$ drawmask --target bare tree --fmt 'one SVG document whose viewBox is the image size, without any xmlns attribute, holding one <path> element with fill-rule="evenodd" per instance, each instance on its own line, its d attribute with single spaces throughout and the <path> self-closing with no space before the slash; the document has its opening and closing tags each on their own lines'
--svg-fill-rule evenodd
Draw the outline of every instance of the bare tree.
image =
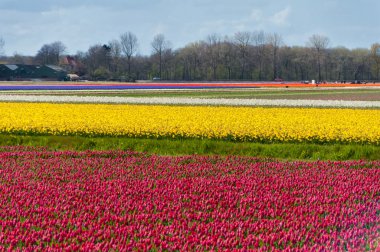
<svg viewBox="0 0 380 252">
<path fill-rule="evenodd" d="M 126 32 L 120 36 L 120 40 L 121 48 L 123 52 L 126 56 L 127 57 L 128 71 L 128 75 L 130 75 L 131 71 L 131 66 L 132 56 L 137 52 L 138 46 L 138 41 L 136 36 L 131 32 Z"/>
<path fill-rule="evenodd" d="M 259 31 L 257 32 L 253 32 L 252 37 L 253 44 L 255 49 L 255 56 L 258 66 L 259 70 L 258 77 L 260 81 L 262 80 L 263 76 L 263 68 L 265 53 L 265 49 L 266 39 L 265 34 L 263 31 Z"/>
<path fill-rule="evenodd" d="M 335 68 L 335 75 L 334 77 L 338 80 L 342 81 L 346 81 L 348 79 L 349 73 L 350 51 L 350 50 L 344 47 L 338 47 L 333 49 L 332 48 L 332 53 L 336 67 Z M 311 50 L 310 47 L 309 50 Z"/>
<path fill-rule="evenodd" d="M 65 45 L 61 42 L 57 41 L 50 44 L 46 44 L 42 46 L 40 50 L 38 52 L 35 58 L 38 63 L 43 64 L 47 64 L 58 65 L 59 63 L 60 56 L 64 53 L 66 49 Z"/>
<path fill-rule="evenodd" d="M 275 79 L 279 77 L 278 74 L 278 52 L 280 47 L 283 43 L 282 36 L 276 33 L 272 33 L 274 34 L 270 34 L 267 36 L 267 40 L 271 51 L 271 55 L 273 70 L 273 79 Z"/>
<path fill-rule="evenodd" d="M 373 72 L 376 77 L 375 77 L 378 81 L 380 78 L 380 45 L 379 43 L 375 43 L 373 44 L 372 44 L 370 52 L 371 58 L 374 63 L 372 68 Z"/>
<path fill-rule="evenodd" d="M 221 51 L 222 64 L 223 64 L 227 71 L 227 79 L 230 80 L 231 80 L 232 75 L 232 71 L 234 63 L 235 54 L 233 42 L 231 40 L 227 35 L 222 42 Z"/>
<path fill-rule="evenodd" d="M 321 81 L 321 67 L 322 57 L 325 55 L 327 47 L 328 47 L 329 43 L 329 38 L 325 36 L 316 34 L 315 34 L 310 37 L 308 42 L 309 46 L 313 48 L 315 53 L 317 62 L 318 70 L 318 80 Z"/>
<path fill-rule="evenodd" d="M 159 76 L 161 79 L 162 73 L 162 64 L 163 54 L 165 50 L 169 49 L 169 47 L 170 43 L 166 40 L 164 35 L 162 34 L 157 34 L 154 38 L 151 44 L 155 54 L 157 54 L 159 58 Z"/>
<path fill-rule="evenodd" d="M 310 69 L 310 57 L 308 57 L 309 54 L 307 48 L 305 48 L 298 46 L 293 46 L 292 48 L 293 54 L 292 63 L 293 61 L 294 69 L 294 75 L 296 79 L 305 80 L 309 79 Z"/>
<path fill-rule="evenodd" d="M 203 73 L 208 71 L 203 69 L 203 64 L 205 60 L 203 58 L 206 53 L 206 49 L 207 45 L 204 41 L 199 41 L 197 42 L 191 43 L 179 50 L 179 53 L 177 54 L 183 63 L 183 70 L 182 75 L 184 80 L 197 80 L 207 78 Z"/>
<path fill-rule="evenodd" d="M 117 40 L 111 40 L 108 44 L 108 45 L 110 48 L 110 54 L 112 58 L 116 58 L 121 56 L 122 48 L 120 42 Z"/>
<path fill-rule="evenodd" d="M 108 44 L 110 48 L 110 55 L 111 61 L 110 68 L 111 72 L 118 72 L 120 63 L 121 54 L 122 48 L 120 42 L 117 40 L 113 40 L 108 43 Z"/>
<path fill-rule="evenodd" d="M 39 50 L 36 56 L 35 57 L 36 62 L 40 64 L 51 64 L 54 59 L 51 58 L 54 58 L 50 55 L 52 55 L 51 49 L 49 45 L 45 44 Z"/>
<path fill-rule="evenodd" d="M 370 57 L 370 52 L 368 49 L 362 48 L 357 48 L 352 50 L 351 51 L 352 58 L 351 65 L 351 71 L 355 80 L 362 80 L 366 77 L 365 73 L 367 72 L 367 69 L 369 69 L 368 64 Z"/>
<path fill-rule="evenodd" d="M 60 41 L 55 41 L 57 42 L 53 42 L 51 45 L 53 53 L 56 57 L 56 61 L 58 65 L 60 57 L 61 56 L 65 53 L 66 49 L 66 46 Z"/>
<path fill-rule="evenodd" d="M 217 34 L 212 34 L 207 37 L 207 55 L 209 66 L 211 67 L 212 71 L 212 79 L 216 81 L 217 76 L 216 75 L 216 71 L 220 60 L 221 48 L 221 39 L 219 35 Z"/>
<path fill-rule="evenodd" d="M 110 46 L 106 45 L 96 44 L 98 45 L 94 45 L 89 48 L 85 55 L 81 56 L 89 71 L 90 75 L 94 75 L 95 71 L 99 69 L 104 72 L 108 71 L 107 72 L 107 76 L 108 74 L 110 65 L 109 64 L 110 54 L 110 50 L 111 50 Z"/>
<path fill-rule="evenodd" d="M 249 46 L 251 42 L 251 33 L 249 32 L 238 32 L 234 34 L 235 45 L 237 46 L 239 55 L 241 70 L 241 79 L 244 79 L 246 65 L 248 56 L 248 52 Z"/>
</svg>

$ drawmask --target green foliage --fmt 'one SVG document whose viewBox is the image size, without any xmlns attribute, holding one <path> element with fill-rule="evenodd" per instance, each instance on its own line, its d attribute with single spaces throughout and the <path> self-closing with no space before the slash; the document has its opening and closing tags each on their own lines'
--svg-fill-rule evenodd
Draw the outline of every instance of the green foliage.
<svg viewBox="0 0 380 252">
<path fill-rule="evenodd" d="M 110 150 L 114 149 L 131 150 L 142 152 L 153 153 L 161 155 L 190 155 L 194 154 L 207 155 L 230 155 L 251 156 L 267 158 L 273 158 L 291 160 L 380 160 L 380 146 L 352 144 L 328 144 L 296 143 L 281 143 L 269 144 L 238 142 L 233 142 L 203 139 L 148 139 L 105 137 L 94 137 L 96 138 L 73 136 L 31 136 L 9 135 L 0 135 L 0 146 L 13 146 L 20 145 L 37 147 L 42 146 L 52 150 Z"/>
<path fill-rule="evenodd" d="M 103 67 L 100 67 L 98 68 L 93 72 L 92 77 L 97 80 L 106 80 L 110 78 L 111 74 L 109 70 Z"/>
</svg>

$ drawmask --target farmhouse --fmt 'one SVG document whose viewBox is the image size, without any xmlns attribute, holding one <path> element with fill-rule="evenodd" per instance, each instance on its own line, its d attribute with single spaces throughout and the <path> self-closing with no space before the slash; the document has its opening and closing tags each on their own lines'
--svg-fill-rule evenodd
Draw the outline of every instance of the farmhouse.
<svg viewBox="0 0 380 252">
<path fill-rule="evenodd" d="M 65 70 L 58 66 L 50 65 L 36 65 L 14 64 L 0 64 L 0 80 L 12 81 L 13 80 L 18 81 L 39 79 L 40 80 L 52 80 L 50 81 L 64 80 L 67 78 L 67 74 Z"/>
</svg>

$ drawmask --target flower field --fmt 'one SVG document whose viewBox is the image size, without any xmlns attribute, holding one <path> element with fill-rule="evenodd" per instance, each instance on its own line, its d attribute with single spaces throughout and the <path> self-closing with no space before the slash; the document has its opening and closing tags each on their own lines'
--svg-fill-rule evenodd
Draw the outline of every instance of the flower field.
<svg viewBox="0 0 380 252">
<path fill-rule="evenodd" d="M 187 105 L 220 106 L 262 106 L 305 107 L 317 107 L 340 108 L 380 108 L 380 101 L 355 101 L 333 100 L 301 100 L 277 99 L 273 100 L 269 99 L 241 99 L 231 98 L 233 99 L 219 98 L 214 99 L 196 98 L 150 97 L 116 97 L 94 96 L 87 96 L 43 95 L 8 95 L 0 95 L 0 101 L 23 102 L 73 103 L 92 103 L 129 104 L 138 104 L 161 105 Z"/>
<path fill-rule="evenodd" d="M 345 84 L 337 83 L 315 84 L 306 84 L 298 82 L 235 82 L 237 83 L 229 82 L 216 82 L 210 83 L 203 82 L 197 83 L 191 82 L 167 83 L 163 82 L 157 83 L 148 82 L 144 83 L 129 83 L 107 82 L 87 82 L 77 83 L 71 82 L 67 83 L 57 82 L 18 82 L 12 81 L 10 82 L 4 82 L 0 83 L 0 91 L 13 90 L 95 90 L 93 89 L 102 90 L 119 90 L 142 89 L 204 89 L 227 88 L 231 89 L 238 88 L 261 88 L 265 87 L 276 88 L 301 88 L 334 87 L 363 87 L 363 84 Z M 378 84 L 365 84 L 364 87 L 379 87 L 380 85 Z"/>
<path fill-rule="evenodd" d="M 207 98 L 186 96 L 160 97 L 148 92 L 146 97 L 131 97 L 119 95 L 111 97 L 101 96 L 38 95 L 23 90 L 23 94 L 0 95 L 0 242 L 0 250 L 51 251 L 174 251 L 248 251 L 378 251 L 380 246 L 380 163 L 378 153 L 380 142 L 380 104 L 377 98 L 365 100 L 264 99 L 253 99 L 250 94 L 236 92 L 233 98 L 220 98 L 224 91 L 219 91 Z M 241 154 L 245 148 L 252 149 L 253 156 L 280 158 L 283 153 L 293 159 L 334 160 L 363 159 L 376 161 L 280 161 L 275 159 L 235 156 L 228 152 L 223 154 L 214 150 L 230 150 Z M 187 155 L 191 153 L 212 153 L 226 156 Z M 209 87 L 199 84 L 190 88 L 215 88 L 214 83 Z M 116 89 L 136 88 L 129 85 L 116 85 Z M 129 150 L 156 150 L 149 154 Z M 99 86 L 91 83 L 83 85 L 85 89 Z M 167 152 L 184 146 L 184 152 Z M 104 90 L 115 89 L 115 85 L 106 84 Z M 89 149 L 110 149 L 110 151 L 90 151 Z M 34 88 L 24 84 L 20 90 Z M 52 151 L 68 147 L 69 151 Z M 365 90 L 365 95 L 373 95 L 372 91 Z M 326 158 L 326 149 L 333 154 Z M 168 84 L 164 89 L 178 87 Z M 276 94 L 269 93 L 268 97 L 276 98 Z M 72 89 L 69 85 L 61 90 Z"/>
<path fill-rule="evenodd" d="M 2 147 L 0 154 L 0 250 L 40 250 L 44 249 L 63 250 L 150 250 L 234 250 L 304 250 L 374 250 L 380 246 L 380 163 L 359 161 L 331 162 L 282 162 L 239 157 L 209 157 L 195 156 L 163 157 L 122 151 L 94 152 L 53 152 L 20 147 Z"/>
<path fill-rule="evenodd" d="M 366 143 L 378 145 L 380 141 L 380 110 L 350 109 L 291 108 L 267 108 L 233 107 L 189 106 L 168 106 L 89 104 L 60 104 L 38 103 L 0 103 L 0 132 L 8 134 L 28 134 L 37 135 L 42 134 L 65 135 L 104 136 L 118 136 L 160 138 L 202 138 L 241 141 L 272 142 L 352 143 Z"/>
</svg>

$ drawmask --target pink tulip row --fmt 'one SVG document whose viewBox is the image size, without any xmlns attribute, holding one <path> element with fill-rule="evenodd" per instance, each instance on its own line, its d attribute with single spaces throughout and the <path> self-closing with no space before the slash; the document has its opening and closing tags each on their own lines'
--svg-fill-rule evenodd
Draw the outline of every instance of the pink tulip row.
<svg viewBox="0 0 380 252">
<path fill-rule="evenodd" d="M 254 158 L 232 157 L 206 157 L 200 156 L 166 157 L 119 151 L 54 152 L 19 148 L 3 148 L 0 153 L 0 250 L 43 250 L 132 250 L 136 248 L 140 250 L 282 250 L 316 251 L 323 250 L 375 250 L 380 248 L 380 161 L 371 162 L 359 161 L 333 162 L 282 162 Z"/>
</svg>

